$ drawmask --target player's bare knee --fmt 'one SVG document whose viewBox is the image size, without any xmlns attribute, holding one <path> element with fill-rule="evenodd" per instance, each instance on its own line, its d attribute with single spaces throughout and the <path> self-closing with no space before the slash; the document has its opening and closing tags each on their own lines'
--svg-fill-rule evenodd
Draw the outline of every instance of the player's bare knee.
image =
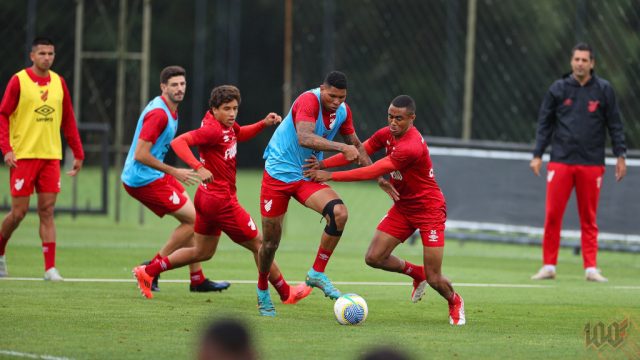
<svg viewBox="0 0 640 360">
<path fill-rule="evenodd" d="M 13 208 L 10 213 L 10 217 L 12 222 L 18 224 L 25 218 L 27 213 L 27 209 L 17 208 Z"/>
<path fill-rule="evenodd" d="M 379 268 L 381 261 L 380 257 L 373 253 L 368 252 L 365 256 L 365 263 L 369 266 L 375 268 Z"/>
<path fill-rule="evenodd" d="M 54 206 L 41 206 L 43 207 L 38 207 L 37 211 L 41 221 L 46 220 L 51 220 L 53 219 L 54 211 Z"/>
</svg>

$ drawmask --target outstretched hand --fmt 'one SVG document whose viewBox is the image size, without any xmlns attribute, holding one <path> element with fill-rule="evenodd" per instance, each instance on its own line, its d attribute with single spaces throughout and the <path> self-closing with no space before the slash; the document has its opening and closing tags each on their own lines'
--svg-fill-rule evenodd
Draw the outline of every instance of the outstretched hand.
<svg viewBox="0 0 640 360">
<path fill-rule="evenodd" d="M 391 183 L 387 180 L 383 178 L 378 179 L 378 184 L 381 189 L 390 196 L 393 201 L 397 201 L 400 200 L 399 193 Z"/>
<path fill-rule="evenodd" d="M 305 170 L 303 173 L 304 176 L 309 178 L 313 181 L 318 182 L 323 182 L 330 181 L 331 179 L 331 172 L 326 171 L 322 170 Z"/>
<path fill-rule="evenodd" d="M 275 124 L 279 124 L 282 120 L 282 117 L 279 115 L 275 113 L 269 113 L 263 120 L 266 126 L 271 126 Z"/>
<path fill-rule="evenodd" d="M 200 181 L 200 177 L 191 169 L 177 168 L 179 169 L 175 169 L 174 173 L 172 175 L 179 181 L 185 184 L 186 185 L 192 185 L 196 184 Z"/>
<path fill-rule="evenodd" d="M 324 168 L 322 162 L 318 160 L 316 156 L 314 155 L 310 155 L 310 157 L 304 160 L 307 163 L 302 165 L 303 171 L 306 170 L 320 170 Z"/>
</svg>

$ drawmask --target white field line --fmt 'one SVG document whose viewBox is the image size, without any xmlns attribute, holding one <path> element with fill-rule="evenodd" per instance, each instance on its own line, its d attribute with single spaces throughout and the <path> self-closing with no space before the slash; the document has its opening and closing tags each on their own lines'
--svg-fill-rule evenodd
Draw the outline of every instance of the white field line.
<svg viewBox="0 0 640 360">
<path fill-rule="evenodd" d="M 453 283 L 453 285 L 460 287 L 476 287 L 499 288 L 555 288 L 555 285 L 521 284 L 482 283 Z M 63 282 L 68 282 L 123 283 L 135 283 L 136 279 L 103 279 L 81 278 L 65 278 Z M 356 285 L 379 286 L 408 286 L 409 282 L 359 282 L 335 281 L 332 283 L 339 285 Z M 43 278 L 13 277 L 2 277 L 0 281 L 44 281 Z M 223 280 L 235 284 L 256 284 L 257 280 Z M 614 286 L 606 287 L 609 288 L 625 290 L 640 290 L 640 286 Z M 160 283 L 189 283 L 189 280 L 163 279 Z M 296 284 L 302 281 L 289 281 L 289 283 Z M 215 281 L 223 281 L 221 280 L 212 280 Z"/>
<path fill-rule="evenodd" d="M 6 355 L 14 357 L 27 358 L 32 359 L 55 360 L 72 360 L 72 359 L 65 357 L 60 357 L 48 355 L 33 354 L 20 352 L 16 351 L 6 350 L 1 350 L 0 348 L 0 355 Z"/>
</svg>

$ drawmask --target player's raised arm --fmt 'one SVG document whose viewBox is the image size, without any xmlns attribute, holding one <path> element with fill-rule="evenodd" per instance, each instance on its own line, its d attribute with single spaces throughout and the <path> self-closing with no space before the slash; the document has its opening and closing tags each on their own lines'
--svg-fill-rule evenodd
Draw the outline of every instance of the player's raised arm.
<svg viewBox="0 0 640 360">
<path fill-rule="evenodd" d="M 253 124 L 248 125 L 239 127 L 236 132 L 237 140 L 241 142 L 247 141 L 253 138 L 257 135 L 263 130 L 267 127 L 272 126 L 278 124 L 282 121 L 282 117 L 274 112 L 268 114 L 265 118 Z"/>
</svg>

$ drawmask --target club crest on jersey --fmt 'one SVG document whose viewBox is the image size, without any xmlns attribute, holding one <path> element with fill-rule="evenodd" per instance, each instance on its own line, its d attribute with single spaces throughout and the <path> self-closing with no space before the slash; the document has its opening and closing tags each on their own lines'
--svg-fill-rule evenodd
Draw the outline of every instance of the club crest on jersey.
<svg viewBox="0 0 640 360">
<path fill-rule="evenodd" d="M 329 125 L 329 129 L 333 129 L 335 125 L 336 115 L 336 113 L 332 113 L 331 115 L 330 113 Z"/>
<path fill-rule="evenodd" d="M 599 105 L 599 101 L 597 100 L 595 101 L 589 101 L 588 104 L 588 111 L 591 112 L 595 112 L 597 109 Z"/>
</svg>

